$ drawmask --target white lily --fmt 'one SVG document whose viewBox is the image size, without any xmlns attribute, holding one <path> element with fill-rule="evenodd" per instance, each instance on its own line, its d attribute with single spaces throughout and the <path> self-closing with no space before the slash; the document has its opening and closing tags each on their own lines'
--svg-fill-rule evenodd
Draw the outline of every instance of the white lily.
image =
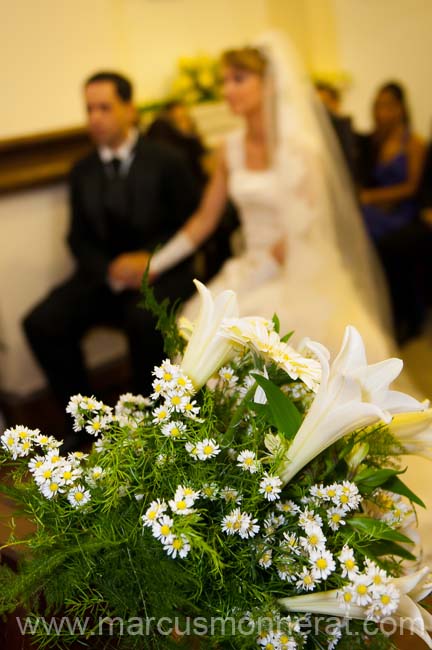
<svg viewBox="0 0 432 650">
<path fill-rule="evenodd" d="M 421 412 L 412 412 L 399 414 L 395 416 L 389 426 L 389 430 L 393 436 L 397 439 L 403 448 L 405 453 L 422 456 L 432 460 L 432 408 Z"/>
<path fill-rule="evenodd" d="M 202 387 L 213 374 L 221 367 L 226 364 L 234 354 L 236 349 L 231 341 L 221 335 L 220 330 L 221 323 L 224 319 L 238 316 L 238 307 L 236 294 L 229 290 L 221 292 L 214 300 L 208 288 L 197 280 L 193 281 L 200 295 L 201 301 L 200 310 L 182 360 L 181 365 L 182 370 L 191 380 L 196 391 Z"/>
<path fill-rule="evenodd" d="M 400 596 L 398 607 L 392 616 L 393 620 L 398 622 L 401 627 L 407 628 L 422 638 L 429 648 L 432 648 L 432 640 L 428 633 L 432 628 L 432 615 L 417 603 L 430 593 L 432 589 L 429 567 L 424 567 L 415 573 L 399 578 L 390 579 L 389 583 L 393 584 L 399 592 Z M 349 618 L 362 619 L 367 619 L 366 607 L 350 604 L 348 609 L 340 599 L 338 590 L 331 590 L 322 592 L 316 592 L 304 595 L 281 599 L 277 601 L 288 611 L 299 612 L 309 612 L 319 614 Z"/>
<path fill-rule="evenodd" d="M 316 396 L 283 461 L 279 472 L 284 484 L 288 483 L 296 473 L 321 452 L 347 434 L 380 421 L 390 422 L 393 413 L 424 410 L 424 405 L 406 394 L 389 390 L 389 385 L 399 374 L 402 368 L 402 361 L 398 359 L 391 359 L 372 365 L 368 365 L 363 341 L 357 330 L 349 325 L 345 331 L 344 339 L 339 353 L 330 368 L 328 357 L 324 352 L 321 345 L 309 341 L 308 346 L 321 361 L 322 377 Z"/>
</svg>

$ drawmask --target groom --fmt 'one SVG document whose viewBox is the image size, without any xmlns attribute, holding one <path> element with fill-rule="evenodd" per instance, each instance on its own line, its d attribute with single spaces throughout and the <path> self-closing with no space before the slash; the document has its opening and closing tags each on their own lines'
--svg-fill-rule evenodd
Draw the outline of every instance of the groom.
<svg viewBox="0 0 432 650">
<path fill-rule="evenodd" d="M 63 406 L 74 393 L 92 394 L 80 344 L 85 333 L 95 324 L 108 324 L 123 329 L 128 339 L 135 391 L 146 394 L 149 390 L 153 366 L 162 360 L 162 341 L 151 314 L 137 306 L 140 295 L 138 290 L 147 259 L 146 253 L 170 238 L 193 211 L 198 201 L 198 191 L 195 182 L 182 159 L 172 150 L 147 139 L 138 134 L 130 80 L 115 72 L 101 72 L 90 77 L 85 84 L 84 90 L 89 132 L 96 149 L 74 166 L 70 178 L 71 220 L 68 243 L 76 262 L 76 270 L 66 282 L 55 288 L 26 317 L 23 324 L 27 339 L 55 394 Z M 193 269 L 190 257 L 154 282 L 156 298 L 186 299 L 192 290 Z"/>
</svg>

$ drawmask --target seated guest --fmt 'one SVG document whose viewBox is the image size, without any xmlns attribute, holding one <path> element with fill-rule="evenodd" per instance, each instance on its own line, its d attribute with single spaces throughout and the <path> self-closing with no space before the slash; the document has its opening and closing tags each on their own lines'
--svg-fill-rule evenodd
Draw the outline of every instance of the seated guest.
<svg viewBox="0 0 432 650">
<path fill-rule="evenodd" d="M 147 129 L 146 135 L 151 139 L 170 145 L 183 155 L 200 188 L 202 194 L 208 179 L 207 168 L 211 168 L 211 157 L 199 134 L 194 121 L 187 106 L 178 101 L 168 102 L 165 107 Z M 235 207 L 231 202 L 227 202 L 223 216 L 217 229 L 212 235 L 201 247 L 196 257 L 197 274 L 203 281 L 207 281 L 216 274 L 224 262 L 232 253 L 230 243 L 232 234 L 240 225 Z"/>
<path fill-rule="evenodd" d="M 341 95 L 339 90 L 334 86 L 328 83 L 322 82 L 316 82 L 315 87 L 317 94 L 325 108 L 336 136 L 346 163 L 352 177 L 353 181 L 357 181 L 357 160 L 356 137 L 353 131 L 351 119 L 349 116 L 345 116 L 341 114 Z"/>
<path fill-rule="evenodd" d="M 368 178 L 364 178 L 361 199 L 365 221 L 372 239 L 378 244 L 386 236 L 397 231 L 415 219 L 418 213 L 417 194 L 422 174 L 425 150 L 424 143 L 411 129 L 410 119 L 404 90 L 400 84 L 393 82 L 382 85 L 374 101 L 373 112 L 375 126 L 374 131 L 368 139 L 369 147 L 369 171 Z"/>
<path fill-rule="evenodd" d="M 135 112 L 130 81 L 116 72 L 102 72 L 89 77 L 84 88 L 89 132 L 96 149 L 74 166 L 70 178 L 71 220 L 68 243 L 76 262 L 76 269 L 72 277 L 56 288 L 31 311 L 24 320 L 24 328 L 28 341 L 58 400 L 64 405 L 73 393 L 92 393 L 80 344 L 85 333 L 96 324 L 109 324 L 122 329 L 128 338 L 135 392 L 148 393 L 153 365 L 160 363 L 163 353 L 161 336 L 156 330 L 152 314 L 136 306 L 140 298 L 139 287 L 149 257 L 141 251 L 152 250 L 172 236 L 196 207 L 199 195 L 197 185 L 183 158 L 173 150 L 139 135 L 135 127 Z M 154 286 L 157 298 L 186 298 L 192 292 L 193 267 L 189 258 L 158 279 Z"/>
<path fill-rule="evenodd" d="M 363 189 L 360 194 L 365 222 L 383 263 L 387 275 L 392 299 L 395 327 L 399 342 L 404 342 L 419 332 L 424 314 L 424 303 L 417 280 L 418 272 L 416 257 L 418 253 L 413 245 L 418 235 L 419 214 L 418 191 L 423 172 L 425 149 L 423 141 L 412 131 L 404 90 L 400 84 L 392 82 L 381 87 L 375 100 L 373 109 L 375 129 L 371 136 L 364 140 L 365 146 L 364 150 L 366 162 L 362 165 L 366 175 L 363 180 Z"/>
</svg>

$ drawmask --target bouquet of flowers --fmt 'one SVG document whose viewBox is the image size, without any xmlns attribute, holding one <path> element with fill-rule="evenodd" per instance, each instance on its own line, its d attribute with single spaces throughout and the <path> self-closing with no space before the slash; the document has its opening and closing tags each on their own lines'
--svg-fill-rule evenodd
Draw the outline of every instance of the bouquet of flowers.
<svg viewBox="0 0 432 650">
<path fill-rule="evenodd" d="M 25 427 L 9 428 L 1 438 L 3 463 L 11 468 L 14 484 L 3 488 L 37 528 L 26 541 L 29 550 L 16 574 L 0 566 L 0 612 L 10 611 L 23 602 L 29 612 L 28 629 L 37 637 L 38 647 L 69 647 L 78 638 L 81 647 L 100 647 L 145 648 L 183 647 L 282 650 L 393 647 L 384 624 L 407 625 L 431 647 L 432 617 L 419 602 L 432 590 L 429 568 L 418 565 L 414 542 L 415 504 L 423 504 L 401 479 L 399 456 L 403 453 L 431 454 L 432 412 L 414 398 L 388 388 L 401 370 L 401 360 L 391 359 L 369 366 L 360 334 L 349 325 L 338 356 L 331 361 L 325 347 L 307 339 L 295 350 L 279 332 L 279 319 L 239 318 L 235 293 L 226 290 L 214 299 L 205 286 L 197 282 L 202 304 L 197 321 L 180 325 L 188 340 L 185 350 L 165 312 L 166 340 L 172 356 L 155 369 L 152 396 L 123 395 L 114 409 L 89 396 L 75 395 L 67 406 L 77 431 L 85 430 L 96 437 L 91 453 L 60 456 L 57 440 Z M 45 623 L 50 614 L 63 622 L 62 626 Z M 20 542 L 11 535 L 9 546 Z"/>
<path fill-rule="evenodd" d="M 218 59 L 207 55 L 200 55 L 193 57 L 182 57 L 178 62 L 178 68 L 176 77 L 173 81 L 171 91 L 174 98 L 189 104 L 194 104 L 204 102 L 219 100 L 221 96 L 220 91 L 220 79 Z"/>
</svg>

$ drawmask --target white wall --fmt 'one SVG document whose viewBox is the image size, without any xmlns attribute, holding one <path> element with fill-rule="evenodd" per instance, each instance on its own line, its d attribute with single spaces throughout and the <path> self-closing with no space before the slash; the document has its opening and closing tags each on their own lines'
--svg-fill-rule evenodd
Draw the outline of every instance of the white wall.
<svg viewBox="0 0 432 650">
<path fill-rule="evenodd" d="M 2 7 L 2 19 L 0 23 L 0 87 L 3 91 L 0 106 L 0 138 L 9 137 L 81 124 L 84 119 L 80 90 L 83 80 L 98 69 L 112 67 L 128 73 L 136 83 L 137 98 L 141 101 L 159 97 L 166 92 L 176 61 L 180 56 L 195 55 L 199 50 L 216 53 L 227 46 L 248 41 L 267 25 L 267 11 L 266 0 L 218 0 L 214 2 L 198 0 L 15 0 Z"/>
<path fill-rule="evenodd" d="M 432 58 L 432 0 L 333 0 L 333 4 L 339 40 L 341 67 L 352 74 L 352 87 L 346 96 L 345 105 L 347 112 L 352 112 L 359 128 L 366 129 L 370 127 L 370 107 L 376 89 L 381 83 L 391 79 L 396 79 L 404 82 L 409 94 L 415 128 L 426 136 L 430 136 L 432 113 L 432 85 L 430 81 L 430 69 Z"/>
</svg>

